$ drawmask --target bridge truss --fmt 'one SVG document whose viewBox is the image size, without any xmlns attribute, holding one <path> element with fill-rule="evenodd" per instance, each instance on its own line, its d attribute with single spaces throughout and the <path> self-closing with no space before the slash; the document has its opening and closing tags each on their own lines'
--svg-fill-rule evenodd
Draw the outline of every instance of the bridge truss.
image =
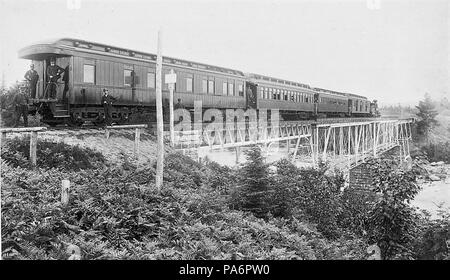
<svg viewBox="0 0 450 280">
<path fill-rule="evenodd" d="M 252 122 L 248 123 L 235 123 L 223 125 L 213 124 L 202 126 L 201 130 L 193 130 L 175 131 L 175 137 L 174 148 L 182 151 L 235 149 L 237 162 L 239 158 L 240 148 L 257 144 L 261 145 L 266 152 L 274 149 L 279 152 L 280 146 L 287 147 L 286 155 L 294 162 L 301 161 L 316 167 L 320 162 L 327 163 L 329 167 L 340 169 L 350 169 L 395 147 L 400 146 L 400 156 L 403 161 L 409 157 L 409 141 L 411 141 L 411 124 L 414 119 L 393 120 L 377 119 L 362 120 L 358 120 L 333 122 L 327 123 L 326 120 L 321 122 L 306 121 L 290 122 L 280 122 L 276 124 Z"/>
</svg>

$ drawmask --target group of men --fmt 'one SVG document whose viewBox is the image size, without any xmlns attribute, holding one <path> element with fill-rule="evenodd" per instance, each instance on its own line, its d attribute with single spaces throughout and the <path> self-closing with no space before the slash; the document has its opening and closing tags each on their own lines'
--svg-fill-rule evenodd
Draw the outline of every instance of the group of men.
<svg viewBox="0 0 450 280">
<path fill-rule="evenodd" d="M 52 99 L 56 98 L 56 94 L 57 82 L 62 75 L 67 70 L 57 65 L 56 66 L 56 62 L 55 58 L 50 58 L 50 64 L 46 70 L 47 80 L 47 84 L 44 93 L 44 98 L 52 98 Z M 28 82 L 30 94 L 30 98 L 36 98 L 36 88 L 39 78 L 38 72 L 34 69 L 34 64 L 30 64 L 30 70 L 27 71 L 24 76 L 25 80 Z M 64 94 L 68 89 L 68 75 L 64 74 L 63 80 L 65 83 Z"/>
<path fill-rule="evenodd" d="M 13 103 L 15 107 L 15 127 L 19 126 L 20 122 L 20 118 L 23 117 L 24 125 L 26 128 L 28 125 L 28 109 L 29 97 L 33 99 L 37 98 L 36 94 L 36 90 L 37 84 L 39 80 L 39 75 L 34 68 L 34 64 L 31 64 L 29 70 L 25 73 L 24 77 L 28 84 L 28 87 L 23 85 L 19 86 L 19 89 L 13 99 Z M 56 61 L 54 57 L 50 59 L 50 64 L 47 68 L 46 72 L 47 78 L 47 86 L 44 93 L 44 98 L 56 98 L 56 93 L 57 81 L 66 70 L 56 65 Z M 68 89 L 68 75 L 64 75 L 63 79 L 66 85 L 64 89 L 64 93 L 66 93 Z M 27 87 L 29 91 L 29 95 L 27 93 Z"/>
</svg>

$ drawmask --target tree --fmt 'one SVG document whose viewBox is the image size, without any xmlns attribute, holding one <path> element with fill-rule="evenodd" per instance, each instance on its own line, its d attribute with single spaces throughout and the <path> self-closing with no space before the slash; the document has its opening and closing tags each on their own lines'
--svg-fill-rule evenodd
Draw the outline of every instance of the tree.
<svg viewBox="0 0 450 280">
<path fill-rule="evenodd" d="M 438 114 L 439 113 L 435 110 L 435 106 L 432 101 L 429 95 L 427 93 L 424 100 L 419 102 L 419 105 L 415 107 L 420 111 L 416 114 L 420 120 L 417 124 L 417 130 L 418 134 L 424 136 L 427 141 L 428 141 L 428 137 L 430 132 L 434 126 L 438 124 L 437 120 L 435 120 L 435 118 Z"/>
<path fill-rule="evenodd" d="M 238 188 L 234 194 L 235 200 L 235 205 L 244 210 L 251 211 L 258 217 L 265 217 L 269 211 L 268 198 L 268 190 L 270 181 L 269 177 L 267 164 L 265 164 L 264 159 L 261 154 L 261 148 L 256 145 L 245 151 L 246 160 L 239 172 L 239 181 L 243 183 Z"/>
</svg>

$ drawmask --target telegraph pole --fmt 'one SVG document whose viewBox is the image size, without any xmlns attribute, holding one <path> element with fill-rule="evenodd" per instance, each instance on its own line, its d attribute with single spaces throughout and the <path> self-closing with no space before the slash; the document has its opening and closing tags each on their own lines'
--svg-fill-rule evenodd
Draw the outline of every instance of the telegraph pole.
<svg viewBox="0 0 450 280">
<path fill-rule="evenodd" d="M 157 157 L 156 180 L 156 188 L 160 193 L 163 182 L 164 153 L 163 130 L 163 123 L 162 100 L 162 32 L 160 29 L 158 32 L 158 46 L 157 53 L 156 76 L 156 96 L 157 130 Z"/>
</svg>

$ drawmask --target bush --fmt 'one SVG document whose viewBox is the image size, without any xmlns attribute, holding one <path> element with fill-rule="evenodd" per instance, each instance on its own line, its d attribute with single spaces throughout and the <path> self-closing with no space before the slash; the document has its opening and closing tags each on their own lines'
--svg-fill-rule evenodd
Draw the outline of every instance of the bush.
<svg viewBox="0 0 450 280">
<path fill-rule="evenodd" d="M 341 174 L 333 175 L 325 175 L 326 167 L 299 169 L 287 160 L 284 159 L 276 163 L 277 173 L 271 180 L 271 198 L 270 205 L 272 205 L 271 210 L 274 216 L 287 217 L 295 216 L 301 219 L 306 219 L 311 222 L 317 224 L 317 229 L 328 238 L 336 238 L 340 235 L 341 231 L 338 225 L 338 217 L 341 210 L 340 200 L 341 194 L 340 190 L 343 186 L 344 182 L 343 178 Z"/>
<path fill-rule="evenodd" d="M 232 195 L 232 204 L 235 208 L 250 211 L 258 217 L 264 217 L 269 213 L 268 194 L 268 190 L 270 182 L 268 171 L 268 166 L 264 163 L 264 159 L 261 154 L 261 148 L 255 145 L 245 152 L 247 160 L 241 167 L 238 173 L 238 182 L 240 183 L 234 191 Z"/>
<path fill-rule="evenodd" d="M 64 170 L 73 170 L 90 169 L 105 163 L 105 157 L 100 153 L 87 148 L 78 146 L 73 146 L 60 142 L 56 143 L 48 140 L 39 140 L 37 143 L 37 166 L 41 168 L 54 168 Z M 2 159 L 9 164 L 16 166 L 29 167 L 30 141 L 30 136 L 21 138 L 17 137 L 6 140 L 5 145 L 2 149 L 1 154 Z"/>
<path fill-rule="evenodd" d="M 422 146 L 421 149 L 426 155 L 429 161 L 434 162 L 443 161 L 446 163 L 450 163 L 450 141 L 446 141 L 448 142 L 429 143 Z"/>
<path fill-rule="evenodd" d="M 150 166 L 120 171 L 114 168 L 69 172 L 57 170 L 31 170 L 6 166 L 2 170 L 3 182 L 2 193 L 2 254 L 5 259 L 66 259 L 70 256 L 64 251 L 68 243 L 80 246 L 83 259 L 329 259 L 360 259 L 364 253 L 365 243 L 357 238 L 328 241 L 314 227 L 294 219 L 289 220 L 272 218 L 265 221 L 247 213 L 228 209 L 224 197 L 206 185 L 178 188 L 175 181 L 167 182 L 159 194 L 153 186 L 154 169 Z M 61 178 L 68 179 L 72 182 L 69 206 L 62 206 L 59 201 Z M 185 176 L 194 182 L 196 175 L 185 171 Z M 189 161 L 181 160 L 179 164 L 188 165 Z M 168 173 L 174 171 L 168 166 Z"/>
<path fill-rule="evenodd" d="M 408 171 L 400 168 L 396 162 L 392 160 L 383 160 L 377 159 L 369 162 L 368 167 L 370 171 L 371 183 L 372 190 L 379 196 L 369 213 L 368 224 L 370 241 L 371 240 L 379 245 L 383 259 L 412 258 L 412 251 L 411 244 L 415 237 L 418 217 L 414 208 L 409 205 L 410 201 L 416 196 L 420 189 L 415 182 L 415 174 L 413 170 Z"/>
<path fill-rule="evenodd" d="M 441 211 L 440 217 L 436 219 L 431 219 L 429 214 L 425 212 L 418 220 L 418 230 L 413 245 L 414 256 L 416 259 L 435 260 L 441 260 L 443 259 L 450 260 L 450 213 L 447 211 Z"/>
</svg>

